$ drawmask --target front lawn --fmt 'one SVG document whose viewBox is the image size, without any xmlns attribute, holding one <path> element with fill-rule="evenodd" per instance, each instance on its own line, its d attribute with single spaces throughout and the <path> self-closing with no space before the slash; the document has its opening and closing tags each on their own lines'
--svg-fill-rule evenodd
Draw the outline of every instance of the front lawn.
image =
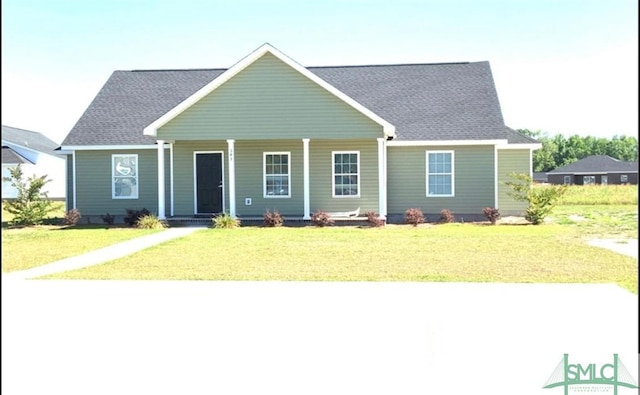
<svg viewBox="0 0 640 395">
<path fill-rule="evenodd" d="M 242 280 L 365 281 L 431 281 L 545 283 L 616 283 L 634 293 L 638 292 L 636 259 L 587 245 L 578 228 L 570 226 L 551 224 L 537 226 L 523 225 L 508 225 L 458 224 L 436 225 L 424 224 L 416 228 L 405 225 L 391 225 L 381 228 L 333 227 L 274 228 L 246 227 L 234 229 L 204 229 L 184 238 L 171 241 L 109 263 L 45 277 L 64 279 Z"/>
<path fill-rule="evenodd" d="M 12 228 L 2 227 L 2 272 L 8 272 L 27 269 L 66 258 L 78 255 L 119 242 L 159 231 L 124 227 L 86 226 L 79 226 L 71 227 L 43 225 L 39 226 L 19 228 Z"/>
</svg>

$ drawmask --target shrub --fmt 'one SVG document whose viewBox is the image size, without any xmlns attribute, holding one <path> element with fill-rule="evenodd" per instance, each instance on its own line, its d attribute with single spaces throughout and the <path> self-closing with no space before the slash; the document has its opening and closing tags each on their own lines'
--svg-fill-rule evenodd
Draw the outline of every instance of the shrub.
<svg viewBox="0 0 640 395">
<path fill-rule="evenodd" d="M 4 209 L 9 213 L 14 215 L 11 223 L 17 225 L 34 225 L 42 223 L 46 216 L 56 209 L 48 198 L 46 191 L 42 193 L 42 189 L 50 180 L 43 176 L 39 176 L 33 175 L 25 180 L 21 165 L 19 164 L 14 168 L 8 168 L 11 177 L 3 177 L 3 181 L 10 182 L 12 186 L 16 188 L 17 192 L 17 197 L 12 200 L 4 202 Z"/>
<path fill-rule="evenodd" d="M 498 209 L 496 208 L 490 207 L 487 207 L 483 208 L 483 215 L 489 220 L 492 225 L 496 225 L 498 219 L 500 218 L 500 214 Z"/>
<path fill-rule="evenodd" d="M 511 188 L 509 195 L 515 200 L 529 203 L 525 213 L 525 219 L 535 225 L 542 223 L 546 217 L 553 209 L 558 201 L 567 190 L 567 185 L 550 185 L 542 187 L 533 187 L 533 182 L 530 176 L 524 173 L 511 173 L 511 180 L 504 183 Z"/>
<path fill-rule="evenodd" d="M 101 218 L 105 224 L 109 225 L 113 225 L 115 221 L 115 216 L 108 213 L 105 213 L 107 214 L 101 216 Z"/>
<path fill-rule="evenodd" d="M 137 226 L 138 220 L 142 217 L 146 215 L 150 215 L 151 213 L 145 208 L 140 209 L 142 210 L 130 209 L 126 209 L 126 215 L 124 218 L 124 222 L 130 226 Z"/>
<path fill-rule="evenodd" d="M 82 217 L 80 211 L 77 209 L 74 209 L 70 210 L 65 213 L 62 221 L 63 225 L 72 226 L 77 225 Z"/>
<path fill-rule="evenodd" d="M 160 220 L 157 216 L 152 214 L 147 214 L 149 215 L 144 215 L 139 218 L 135 226 L 142 229 L 160 229 L 168 227 L 165 222 Z"/>
<path fill-rule="evenodd" d="M 384 221 L 380 219 L 378 213 L 371 211 L 364 213 L 367 218 L 367 222 L 373 227 L 380 227 L 384 225 Z"/>
<path fill-rule="evenodd" d="M 226 228 L 226 229 L 233 228 L 240 226 L 240 220 L 231 216 L 229 213 L 224 213 L 219 215 L 212 218 L 213 227 L 217 229 Z"/>
<path fill-rule="evenodd" d="M 330 216 L 330 215 L 323 211 L 319 210 L 312 214 L 311 219 L 312 223 L 317 226 L 321 227 L 333 225 L 335 224 L 335 222 Z"/>
<path fill-rule="evenodd" d="M 404 222 L 413 226 L 416 226 L 424 222 L 424 216 L 422 211 L 418 208 L 410 208 L 405 211 L 404 216 Z"/>
<path fill-rule="evenodd" d="M 268 211 L 267 209 L 264 215 L 264 225 L 268 227 L 275 227 L 280 226 L 284 223 L 284 219 L 276 209 L 272 212 Z"/>
<path fill-rule="evenodd" d="M 453 213 L 448 209 L 442 209 L 440 213 L 440 219 L 439 219 L 441 223 L 451 223 L 455 221 L 455 217 Z"/>
</svg>

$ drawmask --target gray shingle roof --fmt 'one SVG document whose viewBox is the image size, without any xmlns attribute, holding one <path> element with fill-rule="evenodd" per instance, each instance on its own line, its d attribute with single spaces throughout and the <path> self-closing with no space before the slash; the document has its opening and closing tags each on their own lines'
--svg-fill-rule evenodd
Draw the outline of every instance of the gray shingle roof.
<svg viewBox="0 0 640 395">
<path fill-rule="evenodd" d="M 2 164 L 16 164 L 29 163 L 33 164 L 33 163 L 9 147 L 3 146 L 2 149 Z"/>
<path fill-rule="evenodd" d="M 509 144 L 540 144 L 539 141 L 528 136 L 522 134 L 516 130 L 515 130 L 507 126 L 507 138 Z"/>
<path fill-rule="evenodd" d="M 602 172 L 621 172 L 638 173 L 638 162 L 626 162 L 604 155 L 593 155 L 559 168 L 547 173 L 548 174 L 579 173 L 587 173 L 591 172 L 595 173 Z"/>
<path fill-rule="evenodd" d="M 59 145 L 45 136 L 37 132 L 2 125 L 2 141 L 11 143 L 23 147 L 46 153 L 52 155 L 57 154 L 54 151 Z"/>
<path fill-rule="evenodd" d="M 437 140 L 506 139 L 507 135 L 490 67 L 488 62 L 469 62 L 464 63 L 318 67 L 307 68 L 312 72 L 395 126 L 398 140 Z M 106 145 L 155 144 L 155 138 L 143 135 L 143 129 L 171 109 L 223 73 L 225 69 L 196 70 L 115 71 L 108 80 L 64 140 L 62 145 Z"/>
</svg>

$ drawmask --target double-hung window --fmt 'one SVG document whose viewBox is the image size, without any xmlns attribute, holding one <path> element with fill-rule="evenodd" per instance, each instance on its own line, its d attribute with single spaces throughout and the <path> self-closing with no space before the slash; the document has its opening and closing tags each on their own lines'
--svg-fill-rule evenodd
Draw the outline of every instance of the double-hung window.
<svg viewBox="0 0 640 395">
<path fill-rule="evenodd" d="M 628 181 L 628 175 L 624 174 L 620 176 L 620 182 L 623 183 L 627 183 Z"/>
<path fill-rule="evenodd" d="M 263 154 L 264 162 L 264 198 L 287 198 L 291 197 L 290 188 L 290 176 L 291 172 L 290 163 L 290 152 L 266 152 Z"/>
<path fill-rule="evenodd" d="M 454 151 L 426 151 L 426 193 L 427 197 L 451 197 L 455 195 L 454 180 Z"/>
<path fill-rule="evenodd" d="M 114 154 L 112 157 L 112 199 L 137 199 L 139 190 L 138 179 L 138 154 Z"/>
<path fill-rule="evenodd" d="M 360 189 L 359 185 L 360 177 L 359 170 L 360 166 L 359 161 L 359 151 L 335 151 L 332 153 L 333 171 L 333 197 L 359 197 L 360 193 Z"/>
<path fill-rule="evenodd" d="M 583 183 L 584 185 L 588 185 L 595 184 L 595 176 L 583 176 Z"/>
</svg>

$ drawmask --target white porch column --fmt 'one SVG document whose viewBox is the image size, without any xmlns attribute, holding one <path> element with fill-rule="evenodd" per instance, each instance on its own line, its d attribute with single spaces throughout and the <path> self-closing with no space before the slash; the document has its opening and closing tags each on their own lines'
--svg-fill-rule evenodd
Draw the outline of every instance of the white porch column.
<svg viewBox="0 0 640 395">
<path fill-rule="evenodd" d="M 234 147 L 235 139 L 227 139 L 228 147 L 228 153 L 229 175 L 229 213 L 231 217 L 236 218 L 236 201 L 235 192 L 236 188 L 235 183 L 235 156 Z"/>
<path fill-rule="evenodd" d="M 158 177 L 157 175 L 158 183 L 158 219 L 162 220 L 166 219 L 165 210 L 165 171 L 164 148 L 164 140 L 157 140 L 158 169 Z"/>
<path fill-rule="evenodd" d="M 303 191 L 304 210 L 303 219 L 307 220 L 311 219 L 310 206 L 310 187 L 309 160 L 309 145 L 310 139 L 306 138 L 302 139 L 303 145 Z"/>
<path fill-rule="evenodd" d="M 386 165 L 385 138 L 378 138 L 378 170 L 379 192 L 379 217 L 382 219 L 386 219 L 387 211 L 387 194 L 386 171 Z"/>
</svg>

